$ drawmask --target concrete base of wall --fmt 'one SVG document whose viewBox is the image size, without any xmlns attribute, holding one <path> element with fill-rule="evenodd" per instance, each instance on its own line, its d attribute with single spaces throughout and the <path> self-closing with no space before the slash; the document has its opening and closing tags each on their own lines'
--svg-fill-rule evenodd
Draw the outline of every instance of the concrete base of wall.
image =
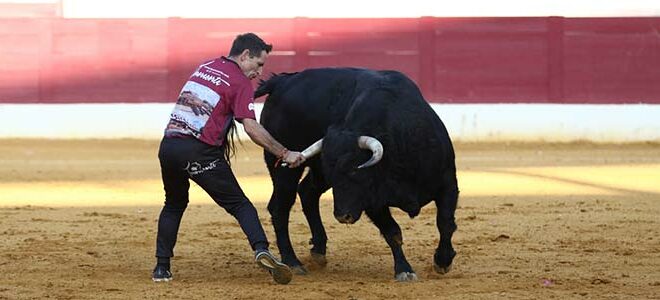
<svg viewBox="0 0 660 300">
<path fill-rule="evenodd" d="M 479 142 L 500 141 L 535 141 L 558 142 L 574 141 L 611 142 L 660 142 L 660 105 L 646 104 L 622 105 L 521 104 L 432 104 L 433 108 L 441 118 L 455 141 Z M 50 138 L 54 139 L 121 138 L 159 139 L 167 122 L 173 104 L 161 103 L 145 103 L 141 104 L 0 104 L 0 138 Z M 238 126 L 241 138 L 248 138 L 242 130 L 242 126 Z M 258 116 L 263 106 L 257 103 L 256 111 Z"/>
</svg>

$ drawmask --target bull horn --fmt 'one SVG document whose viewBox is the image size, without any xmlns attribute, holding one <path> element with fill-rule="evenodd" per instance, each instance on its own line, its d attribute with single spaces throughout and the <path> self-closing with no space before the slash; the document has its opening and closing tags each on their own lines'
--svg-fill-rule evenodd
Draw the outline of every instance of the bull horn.
<svg viewBox="0 0 660 300">
<path fill-rule="evenodd" d="M 371 150 L 373 154 L 371 158 L 366 162 L 357 167 L 359 169 L 369 167 L 374 165 L 379 162 L 382 158 L 383 152 L 383 147 L 381 143 L 375 138 L 367 136 L 360 136 L 358 139 L 358 146 L 362 149 L 366 149 Z"/>
<path fill-rule="evenodd" d="M 302 155 L 307 159 L 316 155 L 321 152 L 323 139 L 321 139 L 316 142 L 301 152 Z"/>
</svg>

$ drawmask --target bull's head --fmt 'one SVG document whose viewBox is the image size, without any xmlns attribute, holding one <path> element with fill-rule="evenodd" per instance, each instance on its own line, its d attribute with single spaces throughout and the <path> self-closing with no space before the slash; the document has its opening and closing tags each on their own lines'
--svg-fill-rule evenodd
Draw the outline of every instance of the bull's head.
<svg viewBox="0 0 660 300">
<path fill-rule="evenodd" d="M 358 220 L 365 209 L 371 206 L 374 200 L 377 175 L 374 169 L 369 167 L 376 165 L 383 157 L 383 146 L 377 139 L 369 136 L 362 136 L 349 132 L 329 129 L 325 138 L 315 143 L 303 152 L 305 156 L 309 157 L 323 151 L 322 162 L 325 177 L 333 187 L 334 209 L 335 218 L 342 223 L 352 224 Z"/>
</svg>

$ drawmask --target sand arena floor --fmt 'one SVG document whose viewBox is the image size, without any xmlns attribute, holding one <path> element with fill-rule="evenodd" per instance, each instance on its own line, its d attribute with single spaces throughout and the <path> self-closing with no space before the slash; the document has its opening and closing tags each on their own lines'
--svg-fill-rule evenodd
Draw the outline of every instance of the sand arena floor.
<svg viewBox="0 0 660 300">
<path fill-rule="evenodd" d="M 309 276 L 296 276 L 288 286 L 277 285 L 253 263 L 253 256 L 236 220 L 214 204 L 197 185 L 192 187 L 191 203 L 183 219 L 173 265 L 174 281 L 163 285 L 151 282 L 157 218 L 164 199 L 156 156 L 158 141 L 123 140 L 94 141 L 0 140 L 0 299 L 134 299 L 153 298 L 206 299 L 536 299 L 660 299 L 660 144 L 599 145 L 584 143 L 562 144 L 456 144 L 461 196 L 456 214 L 458 229 L 453 238 L 457 254 L 452 271 L 444 276 L 432 272 L 432 255 L 438 241 L 434 206 L 426 206 L 419 217 L 411 220 L 398 210 L 393 211 L 403 230 L 405 253 L 421 279 L 414 283 L 395 283 L 391 253 L 376 229 L 366 218 L 351 226 L 340 224 L 332 218 L 331 193 L 324 194 L 321 208 L 329 239 L 327 268 L 312 267 Z M 248 142 L 234 162 L 234 170 L 249 197 L 254 201 L 269 238 L 274 245 L 274 235 L 266 205 L 272 188 L 258 148 Z M 290 227 L 296 252 L 307 262 L 309 231 L 299 203 L 295 204 Z"/>
</svg>

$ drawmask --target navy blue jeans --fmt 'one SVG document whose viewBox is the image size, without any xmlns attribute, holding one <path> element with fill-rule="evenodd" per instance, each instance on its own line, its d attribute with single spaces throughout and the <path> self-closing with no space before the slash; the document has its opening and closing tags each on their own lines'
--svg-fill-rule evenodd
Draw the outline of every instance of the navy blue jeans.
<svg viewBox="0 0 660 300">
<path fill-rule="evenodd" d="M 156 257 L 172 257 L 181 219 L 189 201 L 190 178 L 206 191 L 215 202 L 236 218 L 247 237 L 252 249 L 268 248 L 268 242 L 254 206 L 245 195 L 238 183 L 230 167 L 224 158 L 222 148 L 206 144 L 192 137 L 188 138 L 171 138 L 165 137 L 161 142 L 158 156 L 160 161 L 162 177 L 165 193 L 165 203 L 159 218 L 156 251 Z"/>
</svg>

